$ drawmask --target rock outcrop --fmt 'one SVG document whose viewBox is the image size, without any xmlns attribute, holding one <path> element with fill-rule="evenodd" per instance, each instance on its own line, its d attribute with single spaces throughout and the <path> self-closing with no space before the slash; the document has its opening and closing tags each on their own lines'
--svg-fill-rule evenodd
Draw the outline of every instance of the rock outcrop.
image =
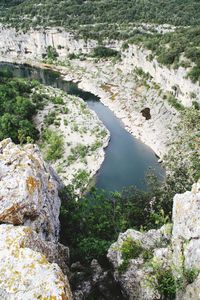
<svg viewBox="0 0 200 300">
<path fill-rule="evenodd" d="M 115 278 L 120 284 L 125 293 L 130 300 L 135 299 L 147 300 L 154 299 L 164 299 L 159 285 L 159 275 L 171 277 L 171 288 L 174 288 L 174 297 L 178 300 L 186 299 L 195 300 L 200 299 L 200 252 L 199 248 L 200 244 L 200 180 L 197 184 L 193 185 L 192 191 L 175 195 L 173 205 L 173 215 L 172 234 L 170 228 L 170 224 L 164 226 L 158 230 L 151 230 L 145 233 L 141 233 L 130 229 L 119 235 L 118 241 L 111 246 L 108 252 L 108 257 L 114 268 L 114 274 Z M 137 252 L 137 257 L 129 257 L 128 264 L 124 266 L 125 260 L 124 253 L 131 253 L 132 256 Z"/>
<path fill-rule="evenodd" d="M 0 215 L 0 288 L 0 295 L 2 300 L 42 299 L 71 300 L 72 296 L 67 277 L 63 274 L 67 272 L 67 260 L 69 256 L 68 250 L 69 249 L 58 243 L 59 231 L 59 220 L 60 200 L 58 196 L 58 189 L 61 184 L 57 176 L 54 172 L 43 160 L 37 146 L 33 145 L 19 146 L 15 145 L 9 138 L 0 142 L 0 198 L 1 202 Z"/>
<path fill-rule="evenodd" d="M 116 243 L 112 244 L 108 252 L 108 258 L 112 264 L 114 268 L 114 275 L 115 279 L 119 282 L 125 295 L 131 300 L 135 299 L 140 300 L 149 300 L 160 299 L 159 294 L 151 282 L 153 279 L 152 275 L 153 271 L 147 262 L 154 258 L 154 260 L 159 260 L 159 263 L 163 265 L 167 265 L 170 252 L 167 246 L 170 240 L 170 231 L 168 226 L 164 226 L 159 230 L 151 230 L 145 233 L 141 233 L 135 230 L 130 229 L 125 232 L 120 234 L 118 239 Z M 126 242 L 127 244 L 125 251 L 130 247 L 133 249 L 129 251 L 131 251 L 134 256 L 134 251 L 138 253 L 137 257 L 132 258 L 128 261 L 128 265 L 124 265 L 125 263 L 123 256 L 123 249 Z"/>
<path fill-rule="evenodd" d="M 69 284 L 67 278 L 57 264 L 48 262 L 54 258 L 52 249 L 46 245 L 44 241 L 40 240 L 36 233 L 29 228 L 31 227 L 7 225 L 4 224 L 0 226 L 0 275 L 0 293 L 1 299 L 9 300 L 12 299 L 31 299 L 72 299 Z"/>
<path fill-rule="evenodd" d="M 60 200 L 58 196 L 58 186 L 60 184 L 56 175 L 51 167 L 44 163 L 38 147 L 35 145 L 28 145 L 21 147 L 12 143 L 10 139 L 0 142 L 0 197 L 1 201 L 0 214 L 0 222 L 5 223 L 10 223 L 16 225 L 24 224 L 30 227 L 36 231 L 42 239 L 50 241 L 57 242 L 59 234 L 59 219 Z"/>
</svg>

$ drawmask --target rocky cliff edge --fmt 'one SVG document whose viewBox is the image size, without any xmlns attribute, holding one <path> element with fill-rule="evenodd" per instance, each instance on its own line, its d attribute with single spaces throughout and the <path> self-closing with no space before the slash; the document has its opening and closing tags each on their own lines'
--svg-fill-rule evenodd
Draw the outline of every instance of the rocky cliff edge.
<svg viewBox="0 0 200 300">
<path fill-rule="evenodd" d="M 183 194 L 176 194 L 173 203 L 173 224 L 166 224 L 161 229 L 153 230 L 143 233 L 130 229 L 125 232 L 120 234 L 118 240 L 110 248 L 108 252 L 108 257 L 114 268 L 114 274 L 115 278 L 120 284 L 124 292 L 128 299 L 147 300 L 159 299 L 194 300 L 200 299 L 200 181 L 192 186 L 192 190 L 188 191 Z"/>
<path fill-rule="evenodd" d="M 0 199 L 1 203 L 0 212 L 0 295 L 1 300 L 24 299 L 29 300 L 38 299 L 71 300 L 72 296 L 67 277 L 64 273 L 67 271 L 68 248 L 58 243 L 59 231 L 59 220 L 60 200 L 58 196 L 58 189 L 61 184 L 57 176 L 54 172 L 43 160 L 37 146 L 33 145 L 20 146 L 13 143 L 10 138 L 0 142 Z"/>
</svg>

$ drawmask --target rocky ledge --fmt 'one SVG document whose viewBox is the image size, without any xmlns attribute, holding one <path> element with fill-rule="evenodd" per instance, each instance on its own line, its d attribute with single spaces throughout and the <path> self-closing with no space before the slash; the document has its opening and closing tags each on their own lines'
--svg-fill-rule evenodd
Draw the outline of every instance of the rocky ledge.
<svg viewBox="0 0 200 300">
<path fill-rule="evenodd" d="M 59 220 L 60 200 L 58 196 L 58 189 L 61 184 L 58 177 L 51 168 L 43 160 L 37 146 L 33 145 L 19 146 L 16 145 L 9 139 L 0 142 L 0 198 L 1 202 L 0 215 L 0 271 L 0 293 L 1 299 L 61 299 L 71 300 L 72 296 L 67 277 L 64 273 L 68 272 L 66 263 L 69 256 L 67 248 L 58 243 L 59 231 Z"/>
<path fill-rule="evenodd" d="M 167 224 L 157 230 L 153 230 L 143 233 L 130 229 L 125 232 L 120 234 L 116 243 L 112 244 L 108 252 L 108 257 L 114 268 L 114 277 L 120 284 L 125 294 L 130 300 L 134 299 L 141 300 L 166 299 L 187 300 L 185 299 L 195 300 L 200 299 L 200 254 L 199 250 L 200 240 L 200 181 L 193 185 L 192 191 L 175 195 L 173 205 L 173 224 Z"/>
</svg>

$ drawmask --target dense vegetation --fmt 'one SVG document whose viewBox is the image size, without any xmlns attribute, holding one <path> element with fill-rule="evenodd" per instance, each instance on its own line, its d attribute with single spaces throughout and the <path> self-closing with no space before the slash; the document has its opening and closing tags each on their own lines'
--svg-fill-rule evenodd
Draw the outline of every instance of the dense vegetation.
<svg viewBox="0 0 200 300">
<path fill-rule="evenodd" d="M 178 29 L 174 32 L 163 34 L 151 34 L 143 33 L 139 31 L 135 31 L 135 33 L 128 41 L 131 43 L 142 45 L 148 49 L 151 50 L 154 55 L 156 55 L 159 63 L 170 66 L 171 65 L 176 68 L 180 66 L 187 68 L 191 67 L 194 65 L 191 63 L 195 63 L 195 66 L 189 71 L 188 75 L 194 82 L 198 81 L 200 82 L 200 27 L 198 26 L 185 29 L 187 28 L 182 28 Z M 153 57 L 151 54 L 149 58 L 150 61 Z"/>
<path fill-rule="evenodd" d="M 167 176 L 166 180 L 162 184 L 158 182 L 157 178 L 151 173 L 147 175 L 148 191 L 141 191 L 133 187 L 127 188 L 120 193 L 116 192 L 107 193 L 100 190 L 92 190 L 90 194 L 83 199 L 77 200 L 78 196 L 73 194 L 73 187 L 66 187 L 60 194 L 62 200 L 61 219 L 61 238 L 62 242 L 70 246 L 72 261 L 80 260 L 84 263 L 89 263 L 94 257 L 104 262 L 107 251 L 112 242 L 116 240 L 119 233 L 124 231 L 129 228 L 134 228 L 138 230 L 147 230 L 153 228 L 157 228 L 170 221 L 171 217 L 172 205 L 173 197 L 175 193 L 180 193 L 187 190 L 191 185 L 191 178 L 188 178 L 187 168 L 181 167 L 174 168 L 174 172 Z"/>
<path fill-rule="evenodd" d="M 36 28 L 40 27 L 44 28 L 48 26 L 61 26 L 68 30 L 72 31 L 78 36 L 97 39 L 102 43 L 105 38 L 110 39 L 119 39 L 134 43 L 142 44 L 153 52 L 158 57 L 158 61 L 162 64 L 168 65 L 190 67 L 188 74 L 192 81 L 196 82 L 200 82 L 200 2 L 196 0 L 189 1 L 183 0 L 169 0 L 171 1 L 147 0 L 143 1 L 133 0 L 120 1 L 114 0 L 109 1 L 103 0 L 96 1 L 74 0 L 67 0 L 63 1 L 55 0 L 12 0 L 8 1 L 1 1 L 0 6 L 0 20 L 4 23 L 26 31 L 31 27 Z M 149 27 L 144 24 L 168 24 L 182 26 L 175 31 L 163 34 L 162 30 L 158 32 L 155 26 Z M 57 57 L 56 49 L 49 48 L 47 52 L 48 58 Z M 98 54 L 102 55 L 103 52 L 99 50 Z M 19 15 L 24 17 L 19 19 Z M 195 67 L 190 63 L 195 63 Z"/>
<path fill-rule="evenodd" d="M 32 118 L 36 113 L 38 107 L 37 103 L 30 99 L 31 90 L 38 84 L 34 81 L 30 81 L 22 79 L 13 78 L 9 72 L 5 71 L 1 71 L 0 74 L 0 140 L 10 137 L 14 142 L 18 143 L 22 143 L 27 141 L 35 141 L 38 137 L 38 132 L 33 123 Z"/>
<path fill-rule="evenodd" d="M 158 23 L 162 24 L 167 23 L 177 25 L 198 25 L 200 22 L 200 4 L 198 0 L 191 0 L 188 4 L 188 0 L 171 0 L 167 1 L 151 0 L 140 1 L 136 0 L 126 0 L 122 1 L 114 0 L 109 1 L 105 0 L 88 1 L 82 0 L 66 0 L 62 1 L 58 0 L 10 0 L 1 2 L 1 16 L 7 21 L 14 25 L 19 25 L 24 28 L 39 25 L 44 27 L 50 25 L 63 26 L 69 28 L 76 28 L 81 25 L 92 24 L 100 24 L 104 23 L 111 24 L 120 24 L 134 22 Z M 24 18 L 19 18 L 19 16 L 24 16 Z"/>
</svg>

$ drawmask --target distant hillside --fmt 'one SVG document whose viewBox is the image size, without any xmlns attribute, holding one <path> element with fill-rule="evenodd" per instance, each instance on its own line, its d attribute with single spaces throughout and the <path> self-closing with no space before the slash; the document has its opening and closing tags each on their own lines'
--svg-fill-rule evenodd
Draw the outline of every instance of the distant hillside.
<svg viewBox="0 0 200 300">
<path fill-rule="evenodd" d="M 188 74 L 192 81 L 200 83 L 200 0 L 122 0 L 65 0 L 61 1 L 57 0 L 0 0 L 0 21 L 13 27 L 26 31 L 31 28 L 58 26 L 64 27 L 68 31 L 72 31 L 76 36 L 88 39 L 96 39 L 101 44 L 105 38 L 125 41 L 124 46 L 127 47 L 127 43 L 141 44 L 152 51 L 152 55 L 157 56 L 159 63 L 166 65 L 172 65 L 177 69 L 180 65 L 186 68 L 192 68 Z M 167 30 L 162 26 L 155 26 L 159 24 L 169 24 Z M 155 24 L 150 27 L 145 24 Z M 174 26 L 178 26 L 175 31 Z"/>
<path fill-rule="evenodd" d="M 109 24 L 113 23 L 118 24 L 125 24 L 131 22 L 140 22 L 161 23 L 159 24 L 167 23 L 175 25 L 200 25 L 200 1 L 198 0 L 143 0 L 125 0 L 121 1 L 117 0 L 65 0 L 61 1 L 57 0 L 1 0 L 0 6 L 4 8 L 0 10 L 0 16 L 5 22 L 9 22 L 16 26 L 19 26 L 25 28 L 38 25 L 43 26 L 53 25 L 60 26 L 65 26 L 73 29 L 80 25 L 91 24 L 100 24 L 105 23 Z"/>
</svg>

